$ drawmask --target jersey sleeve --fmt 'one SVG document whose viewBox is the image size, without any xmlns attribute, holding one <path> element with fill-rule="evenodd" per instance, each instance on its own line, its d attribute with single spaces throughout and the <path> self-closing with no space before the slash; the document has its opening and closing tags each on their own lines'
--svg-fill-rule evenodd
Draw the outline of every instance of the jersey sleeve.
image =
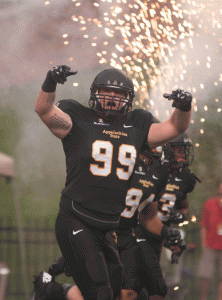
<svg viewBox="0 0 222 300">
<path fill-rule="evenodd" d="M 196 179 L 194 175 L 190 169 L 186 168 L 183 169 L 181 174 L 183 179 L 185 183 L 185 191 L 186 193 L 190 193 L 194 190 L 196 183 Z"/>
<path fill-rule="evenodd" d="M 69 115 L 70 115 L 71 118 L 74 123 L 75 120 L 75 116 L 77 112 L 77 106 L 78 108 L 82 105 L 80 104 L 76 101 L 71 99 L 66 99 L 68 100 L 61 100 L 56 103 L 56 106 L 63 111 Z"/>
<path fill-rule="evenodd" d="M 183 195 L 182 199 L 179 200 L 181 201 L 177 201 L 176 204 L 176 209 L 179 210 L 187 208 L 186 205 L 187 207 L 187 200 L 186 202 L 187 198 L 187 194 Z"/>
<path fill-rule="evenodd" d="M 76 124 L 78 121 L 76 120 L 81 120 L 86 113 L 87 108 L 85 107 L 81 104 L 76 101 L 71 99 L 66 99 L 68 100 L 61 100 L 56 103 L 56 106 L 71 117 L 72 123 L 73 124 L 71 129 L 67 136 L 62 140 L 64 140 L 68 139 L 73 133 L 76 129 Z"/>
<path fill-rule="evenodd" d="M 133 118 L 133 121 L 134 125 L 138 130 L 140 134 L 140 138 L 143 140 L 141 141 L 144 145 L 144 143 L 147 143 L 147 146 L 149 146 L 147 140 L 149 130 L 151 125 L 156 122 L 152 114 L 149 112 L 145 110 L 141 109 L 136 109 L 129 113 L 128 119 L 129 118 Z"/>
</svg>

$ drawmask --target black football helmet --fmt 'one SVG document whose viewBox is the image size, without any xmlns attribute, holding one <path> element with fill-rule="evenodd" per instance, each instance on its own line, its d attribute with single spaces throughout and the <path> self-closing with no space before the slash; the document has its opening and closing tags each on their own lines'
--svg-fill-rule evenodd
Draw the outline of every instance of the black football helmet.
<svg viewBox="0 0 222 300">
<path fill-rule="evenodd" d="M 166 143 L 163 148 L 163 154 L 165 159 L 168 160 L 170 164 L 175 164 L 176 162 L 179 166 L 183 167 L 182 166 L 186 167 L 191 165 L 193 161 L 194 157 L 194 149 L 192 141 L 188 136 L 187 133 L 182 133 L 181 135 L 174 139 Z"/>
<path fill-rule="evenodd" d="M 111 116 L 127 114 L 128 112 L 132 110 L 133 99 L 135 95 L 134 92 L 134 87 L 133 82 L 129 76 L 121 70 L 115 68 L 111 68 L 103 71 L 98 74 L 95 78 L 90 88 L 91 92 L 91 96 L 89 102 L 89 106 L 93 109 L 106 115 Z M 125 97 L 114 96 L 106 95 L 100 95 L 98 91 L 102 88 L 109 88 L 125 92 Z M 110 102 L 109 109 L 105 109 L 105 103 Z M 113 108 L 118 102 L 118 107 Z M 123 106 L 121 107 L 122 102 Z"/>
</svg>

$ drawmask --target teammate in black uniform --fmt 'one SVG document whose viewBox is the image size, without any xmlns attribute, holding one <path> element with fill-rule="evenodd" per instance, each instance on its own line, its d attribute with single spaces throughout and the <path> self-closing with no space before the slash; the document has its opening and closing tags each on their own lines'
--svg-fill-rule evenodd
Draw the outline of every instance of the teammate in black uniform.
<svg viewBox="0 0 222 300">
<path fill-rule="evenodd" d="M 165 145 L 164 150 L 166 159 L 169 160 L 169 173 L 167 185 L 165 187 L 158 195 L 158 217 L 166 227 L 172 224 L 179 224 L 187 219 L 189 212 L 187 194 L 193 191 L 196 183 L 196 176 L 187 167 L 192 163 L 193 155 L 193 146 L 191 141 L 185 133 Z M 140 241 L 139 245 L 141 250 L 144 269 L 144 274 L 143 278 L 145 279 L 143 283 L 149 293 L 150 299 L 160 300 L 165 298 L 167 292 L 167 288 L 160 265 L 160 257 L 163 244 L 160 238 L 149 231 L 149 226 L 144 218 L 143 226 L 138 226 L 136 230 L 136 236 Z M 182 252 L 185 248 L 184 245 L 174 247 L 175 245 L 168 243 L 167 247 L 174 249 L 176 256 L 180 256 Z"/>
<path fill-rule="evenodd" d="M 158 190 L 162 190 L 166 182 L 165 177 L 167 180 L 168 171 L 166 167 L 161 165 L 160 159 L 162 151 L 162 147 L 150 151 L 145 150 L 140 154 L 136 164 L 133 176 L 126 198 L 126 207 L 121 216 L 119 228 L 116 230 L 117 236 L 117 244 L 124 270 L 123 277 L 123 281 L 121 293 L 121 299 L 137 299 L 141 285 L 139 275 L 139 271 L 141 267 L 140 252 L 139 246 L 136 241 L 134 230 L 138 222 L 138 215 L 145 207 L 149 207 L 151 203 L 155 201 L 155 196 Z"/>
<path fill-rule="evenodd" d="M 170 119 L 160 124 L 153 124 L 153 115 L 144 110 L 138 109 L 131 111 L 134 97 L 134 88 L 132 80 L 123 72 L 114 68 L 104 70 L 97 75 L 91 86 L 91 96 L 89 102 L 90 109 L 85 107 L 73 100 L 63 100 L 54 105 L 56 87 L 57 83 L 64 83 L 68 76 L 77 74 L 64 65 L 55 67 L 49 71 L 37 97 L 35 105 L 35 110 L 54 135 L 61 139 L 66 157 L 67 175 L 65 187 L 62 192 L 60 204 L 60 210 L 56 222 L 56 237 L 62 253 L 69 267 L 70 272 L 85 299 L 112 299 L 118 296 L 121 285 L 122 268 L 118 253 L 113 246 L 114 242 L 110 232 L 118 227 L 120 215 L 125 207 L 125 198 L 138 153 L 140 153 L 143 146 L 147 141 L 150 147 L 155 147 L 177 136 L 186 130 L 190 122 L 192 95 L 179 89 L 171 94 L 163 95 L 169 100 L 173 100 L 174 110 Z M 36 299 L 41 299 L 41 292 L 39 287 L 36 291 Z M 111 276 L 114 271 L 115 276 Z"/>
</svg>

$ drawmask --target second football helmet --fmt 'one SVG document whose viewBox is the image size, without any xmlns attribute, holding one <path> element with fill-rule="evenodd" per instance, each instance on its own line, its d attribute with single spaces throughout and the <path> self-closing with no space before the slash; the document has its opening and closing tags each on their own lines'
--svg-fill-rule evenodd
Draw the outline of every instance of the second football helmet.
<svg viewBox="0 0 222 300">
<path fill-rule="evenodd" d="M 194 157 L 194 149 L 193 144 L 191 139 L 189 138 L 187 133 L 182 133 L 181 135 L 174 139 L 166 143 L 163 148 L 163 152 L 165 159 L 169 160 L 170 165 L 171 164 L 176 163 L 182 166 L 189 166 L 192 164 Z"/>
<path fill-rule="evenodd" d="M 129 76 L 121 70 L 115 68 L 111 68 L 103 71 L 98 74 L 95 78 L 90 88 L 91 92 L 91 96 L 89 102 L 89 106 L 93 109 L 100 112 L 104 113 L 106 115 L 120 115 L 128 113 L 132 108 L 133 101 L 134 97 L 134 87 L 133 82 Z M 98 91 L 102 88 L 107 88 L 125 92 L 125 97 L 114 96 L 106 95 L 100 95 Z M 110 102 L 109 109 L 105 108 L 107 102 Z M 114 108 L 115 104 L 118 103 L 118 106 Z"/>
</svg>

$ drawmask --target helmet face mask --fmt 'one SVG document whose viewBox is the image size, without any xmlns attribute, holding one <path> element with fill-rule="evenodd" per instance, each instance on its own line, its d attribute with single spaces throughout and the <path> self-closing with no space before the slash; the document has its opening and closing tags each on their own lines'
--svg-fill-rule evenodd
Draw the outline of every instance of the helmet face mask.
<svg viewBox="0 0 222 300">
<path fill-rule="evenodd" d="M 164 147 L 164 156 L 168 158 L 170 163 L 176 167 L 176 165 L 180 167 L 187 167 L 191 165 L 193 161 L 194 157 L 194 148 L 191 139 L 186 135 L 188 134 L 182 134 L 177 138 L 173 140 L 168 142 Z"/>
<path fill-rule="evenodd" d="M 143 149 L 141 152 L 141 158 L 144 162 L 147 167 L 148 167 L 154 163 L 155 161 L 159 161 L 161 160 L 162 152 L 162 146 L 160 146 L 158 147 L 151 149 L 153 150 L 149 149 Z"/>
<path fill-rule="evenodd" d="M 101 72 L 97 75 L 93 82 L 91 86 L 91 96 L 89 102 L 89 106 L 93 109 L 102 113 L 107 116 L 114 116 L 126 114 L 133 109 L 132 108 L 134 93 L 134 86 L 132 81 L 124 72 L 114 68 L 112 69 L 108 69 Z"/>
</svg>

